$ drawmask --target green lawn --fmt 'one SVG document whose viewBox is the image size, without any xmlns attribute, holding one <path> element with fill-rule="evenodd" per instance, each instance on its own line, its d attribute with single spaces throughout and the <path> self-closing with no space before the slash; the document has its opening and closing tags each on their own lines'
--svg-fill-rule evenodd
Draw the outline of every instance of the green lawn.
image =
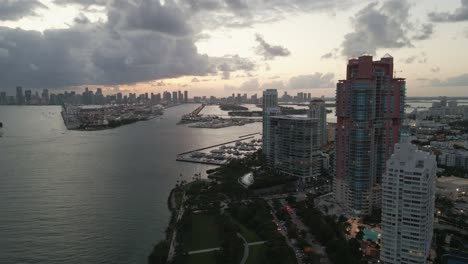
<svg viewBox="0 0 468 264">
<path fill-rule="evenodd" d="M 235 224 L 239 226 L 240 230 L 240 232 L 248 242 L 255 242 L 262 241 L 262 239 L 254 232 L 243 225 L 239 223 L 239 222 L 232 218 L 232 220 Z"/>
<path fill-rule="evenodd" d="M 191 221 L 191 227 L 190 232 L 184 233 L 183 244 L 183 248 L 187 251 L 201 250 L 220 246 L 219 241 L 220 241 L 218 233 L 218 226 L 216 222 L 216 216 L 208 214 L 192 214 L 189 220 Z"/>
<path fill-rule="evenodd" d="M 262 245 L 256 245 L 250 246 L 249 255 L 246 264 L 258 264 L 264 262 L 262 261 L 266 261 L 266 256 L 267 246 L 264 244 L 260 244 Z"/>
<path fill-rule="evenodd" d="M 208 253 L 203 253 L 199 254 L 189 255 L 187 262 L 187 264 L 216 264 L 216 261 L 215 252 L 210 252 Z"/>
</svg>

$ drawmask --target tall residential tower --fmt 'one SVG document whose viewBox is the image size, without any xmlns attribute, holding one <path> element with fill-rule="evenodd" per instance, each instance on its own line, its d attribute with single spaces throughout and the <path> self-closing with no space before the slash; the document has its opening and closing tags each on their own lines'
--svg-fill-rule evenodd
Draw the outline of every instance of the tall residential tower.
<svg viewBox="0 0 468 264">
<path fill-rule="evenodd" d="M 280 111 L 278 105 L 278 94 L 276 89 L 268 89 L 263 92 L 263 109 L 262 113 L 263 119 L 263 145 L 262 149 L 264 157 L 268 157 L 270 152 L 270 121 L 269 117 L 278 114 Z"/>
<path fill-rule="evenodd" d="M 387 162 L 387 166 L 382 181 L 382 236 L 381 259 L 385 264 L 425 264 L 428 257 L 432 239 L 434 214 L 435 184 L 437 166 L 435 157 L 429 153 L 416 150 L 416 146 L 409 143 L 409 139 L 405 138 L 395 146 L 395 152 Z"/>
<path fill-rule="evenodd" d="M 337 117 L 336 134 L 336 172 L 334 184 L 334 191 L 336 199 L 355 215 L 367 215 L 371 213 L 374 205 L 379 207 L 381 194 L 380 189 L 382 175 L 385 169 L 386 162 L 393 152 L 394 144 L 398 142 L 402 120 L 404 116 L 405 94 L 405 80 L 400 78 L 394 78 L 393 57 L 386 55 L 378 61 L 373 61 L 372 56 L 365 55 L 348 61 L 346 80 L 338 81 L 336 93 L 336 113 Z"/>
<path fill-rule="evenodd" d="M 319 124 L 319 146 L 322 146 L 326 144 L 328 140 L 327 137 L 327 124 L 326 117 L 327 115 L 325 101 L 321 99 L 315 98 L 311 100 L 309 104 L 309 108 L 308 117 L 313 118 L 318 120 Z"/>
</svg>

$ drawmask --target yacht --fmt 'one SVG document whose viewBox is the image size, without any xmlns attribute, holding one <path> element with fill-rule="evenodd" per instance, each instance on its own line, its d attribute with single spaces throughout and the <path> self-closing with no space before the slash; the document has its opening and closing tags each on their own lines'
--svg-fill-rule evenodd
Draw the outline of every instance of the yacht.
<svg viewBox="0 0 468 264">
<path fill-rule="evenodd" d="M 3 124 L 4 123 L 0 122 L 0 137 L 2 137 L 4 132 L 3 131 Z"/>
</svg>

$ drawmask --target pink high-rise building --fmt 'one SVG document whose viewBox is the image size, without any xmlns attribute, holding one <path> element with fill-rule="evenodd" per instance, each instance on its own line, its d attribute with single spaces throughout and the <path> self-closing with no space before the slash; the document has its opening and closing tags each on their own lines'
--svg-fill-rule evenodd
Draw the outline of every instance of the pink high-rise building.
<svg viewBox="0 0 468 264">
<path fill-rule="evenodd" d="M 371 213 L 374 206 L 380 207 L 380 185 L 386 162 L 393 152 L 394 145 L 399 141 L 401 124 L 404 117 L 405 93 L 405 80 L 400 78 L 394 78 L 393 57 L 386 55 L 378 61 L 373 61 L 372 56 L 366 55 L 348 61 L 346 80 L 339 81 L 337 85 L 336 104 L 337 123 L 336 128 L 336 160 L 334 188 L 335 198 L 351 212 L 357 215 L 367 215 Z"/>
</svg>

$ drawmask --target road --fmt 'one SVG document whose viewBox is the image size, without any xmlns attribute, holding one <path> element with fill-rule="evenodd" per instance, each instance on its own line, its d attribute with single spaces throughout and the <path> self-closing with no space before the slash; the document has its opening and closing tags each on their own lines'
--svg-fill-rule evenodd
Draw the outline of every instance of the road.
<svg viewBox="0 0 468 264">
<path fill-rule="evenodd" d="M 279 232 L 285 239 L 288 246 L 292 248 L 294 252 L 296 252 L 296 248 L 290 241 L 287 235 L 287 232 L 282 227 L 279 231 Z M 276 224 L 279 225 L 280 221 L 276 216 L 277 215 L 273 213 L 272 215 Z M 297 263 L 299 264 L 303 264 L 302 258 L 301 258 L 296 254 Z M 271 200 L 267 200 L 267 202 L 272 209 L 274 208 L 273 204 Z"/>
</svg>

